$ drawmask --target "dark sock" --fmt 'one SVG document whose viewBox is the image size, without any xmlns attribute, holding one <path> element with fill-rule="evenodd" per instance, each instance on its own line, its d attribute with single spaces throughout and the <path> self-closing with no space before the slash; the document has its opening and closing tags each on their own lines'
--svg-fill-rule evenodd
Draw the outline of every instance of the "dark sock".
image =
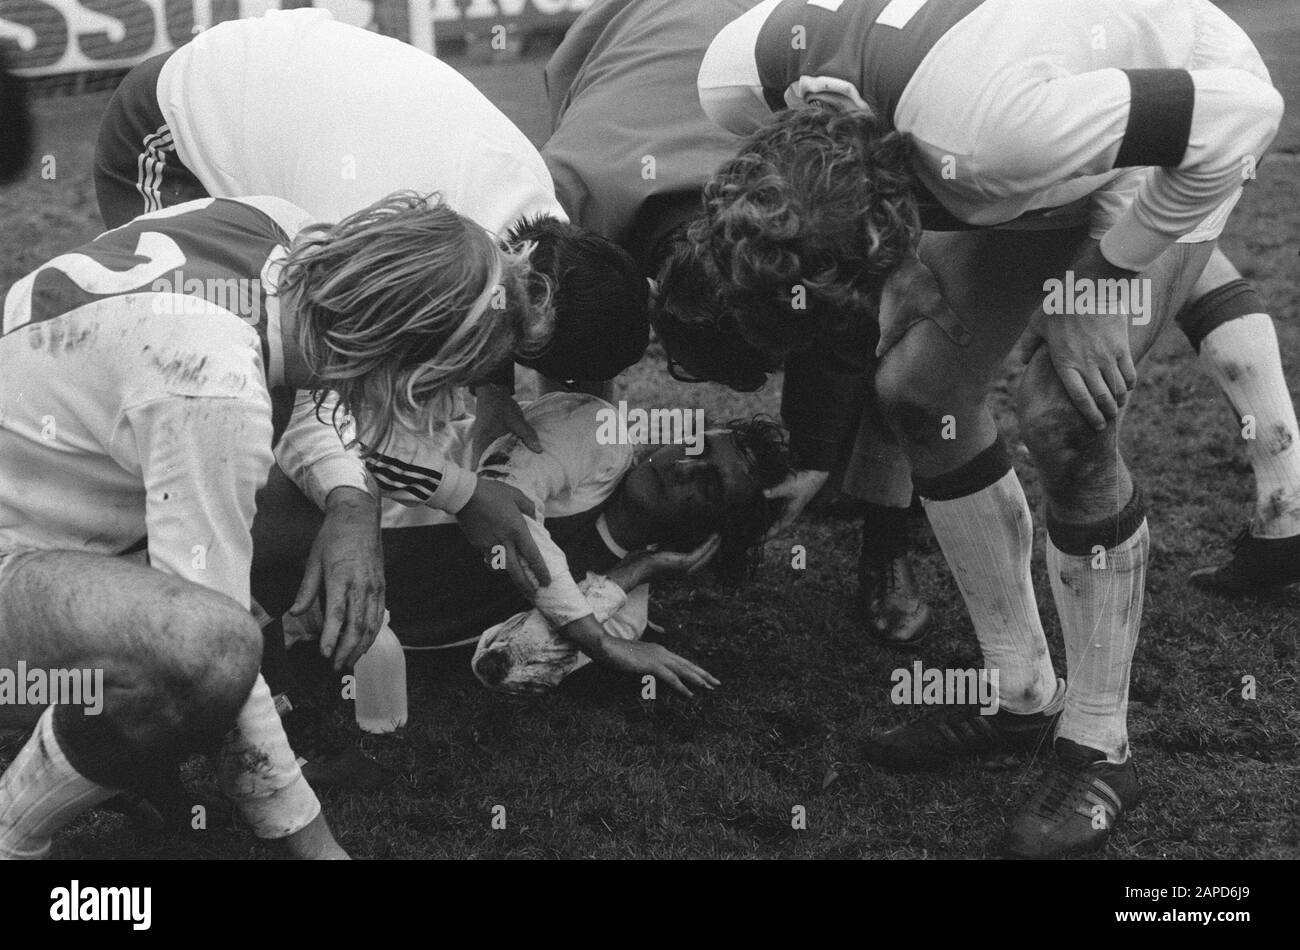
<svg viewBox="0 0 1300 950">
<path fill-rule="evenodd" d="M 143 777 L 164 766 L 159 764 L 167 760 L 174 767 L 175 758 L 164 755 L 147 754 L 127 737 L 116 722 L 108 715 L 87 715 L 80 706 L 60 705 L 55 708 L 53 726 L 56 738 L 68 761 L 79 773 L 97 784 L 114 789 L 139 788 Z"/>
<path fill-rule="evenodd" d="M 1092 555 L 1097 547 L 1108 549 L 1118 547 L 1134 535 L 1146 518 L 1147 510 L 1146 499 L 1139 485 L 1135 482 L 1130 500 L 1120 512 L 1092 523 L 1076 524 L 1061 522 L 1048 511 L 1046 520 L 1049 537 L 1058 550 L 1070 555 L 1084 557 Z"/>
<path fill-rule="evenodd" d="M 1268 312 L 1264 303 L 1250 282 L 1240 278 L 1224 284 L 1184 307 L 1176 316 L 1176 320 L 1195 350 L 1199 353 L 1202 341 L 1216 328 L 1234 319 L 1251 314 Z"/>
<path fill-rule="evenodd" d="M 952 471 L 933 477 L 912 476 L 916 493 L 924 499 L 935 501 L 952 500 L 972 495 L 996 483 L 1013 468 L 1010 455 L 1000 435 L 988 446 L 967 463 Z"/>
<path fill-rule="evenodd" d="M 865 502 L 863 509 L 862 533 L 860 560 L 875 563 L 890 561 L 906 553 L 910 545 L 910 532 L 909 509 L 905 507 L 898 508 Z"/>
<path fill-rule="evenodd" d="M 276 618 L 262 628 L 263 648 L 261 672 L 273 696 L 287 695 L 294 691 L 295 685 L 288 661 L 282 620 Z"/>
</svg>

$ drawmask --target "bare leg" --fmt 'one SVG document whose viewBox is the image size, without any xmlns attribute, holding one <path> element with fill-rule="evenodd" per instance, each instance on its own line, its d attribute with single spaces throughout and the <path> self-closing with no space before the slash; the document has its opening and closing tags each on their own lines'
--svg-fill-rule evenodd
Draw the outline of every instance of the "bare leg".
<svg viewBox="0 0 1300 950">
<path fill-rule="evenodd" d="M 908 453 L 918 494 L 925 500 L 927 514 L 966 603 L 988 667 L 997 670 L 1001 707 L 1009 713 L 1035 715 L 1055 712 L 1058 690 L 1029 574 L 1032 534 L 1030 510 L 986 402 L 987 389 L 1042 297 L 1042 275 L 1066 268 L 1084 237 L 1081 232 L 1017 232 L 970 232 L 925 235 L 920 254 L 936 275 L 944 294 L 972 335 L 969 346 L 958 346 L 935 323 L 917 323 L 883 358 L 876 382 L 882 410 Z"/>
<path fill-rule="evenodd" d="M 20 660 L 30 668 L 102 671 L 102 707 L 96 716 L 74 707 L 0 706 L 0 727 L 37 727 L 36 732 L 0 780 L 0 856 L 40 856 L 48 847 L 50 835 L 79 812 L 175 762 L 181 755 L 216 742 L 232 726 L 256 679 L 261 638 L 249 613 L 228 598 L 161 572 L 102 556 L 58 551 L 13 555 L 0 576 L 0 668 L 14 669 Z"/>
</svg>

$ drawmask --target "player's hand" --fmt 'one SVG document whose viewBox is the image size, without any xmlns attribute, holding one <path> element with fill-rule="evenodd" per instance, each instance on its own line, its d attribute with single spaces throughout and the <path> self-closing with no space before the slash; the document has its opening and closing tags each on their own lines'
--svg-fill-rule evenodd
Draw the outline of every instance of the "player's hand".
<svg viewBox="0 0 1300 950">
<path fill-rule="evenodd" d="M 1099 293 L 1093 297 L 1102 304 L 1094 314 L 1046 314 L 1041 307 L 1032 318 L 1015 351 L 1022 363 L 1028 364 L 1039 347 L 1045 346 L 1061 384 L 1075 407 L 1094 429 L 1100 432 L 1117 419 L 1136 383 L 1136 373 L 1129 345 L 1129 322 L 1132 315 L 1122 312 L 1105 312 Z M 1134 274 L 1106 263 L 1094 241 L 1072 265 L 1075 285 L 1089 279 L 1098 287 L 1103 280 L 1130 279 Z"/>
<path fill-rule="evenodd" d="M 722 537 L 714 533 L 691 552 L 660 551 L 648 549 L 632 552 L 624 558 L 607 574 L 608 578 L 628 592 L 645 583 L 687 576 L 700 570 L 715 556 L 720 547 Z"/>
<path fill-rule="evenodd" d="M 540 453 L 544 450 L 534 428 L 525 418 L 523 412 L 507 387 L 491 383 L 477 385 L 475 392 L 476 399 L 475 418 L 471 431 L 473 450 L 476 460 L 498 438 L 507 434 L 514 434 L 534 453 Z"/>
<path fill-rule="evenodd" d="M 770 540 L 780 534 L 794 522 L 826 483 L 829 477 L 829 471 L 811 470 L 801 470 L 793 473 L 782 483 L 764 491 L 764 496 L 770 500 L 784 501 L 784 507 L 781 515 L 768 532 L 764 540 Z"/>
<path fill-rule="evenodd" d="M 322 812 L 305 827 L 283 839 L 285 849 L 290 857 L 299 860 L 350 860 L 349 856 L 333 837 Z"/>
<path fill-rule="evenodd" d="M 601 638 L 598 649 L 593 659 L 608 667 L 623 672 L 641 676 L 649 674 L 664 682 L 683 695 L 693 697 L 692 687 L 711 690 L 720 685 L 719 681 L 702 668 L 657 644 L 624 640 L 606 635 Z"/>
<path fill-rule="evenodd" d="M 494 556 L 498 546 L 504 551 L 507 571 L 518 589 L 531 600 L 538 587 L 550 585 L 550 574 L 525 520 L 525 516 L 535 517 L 535 506 L 520 490 L 498 481 L 480 476 L 471 499 L 456 516 L 467 539 L 489 562 Z"/>
<path fill-rule="evenodd" d="M 878 360 L 902 338 L 912 326 L 925 320 L 935 323 L 958 346 L 968 346 L 972 336 L 945 300 L 935 274 L 913 253 L 885 282 L 882 289 L 879 311 L 880 336 L 875 354 Z"/>
<path fill-rule="evenodd" d="M 331 660 L 336 671 L 350 670 L 371 645 L 382 626 L 385 608 L 385 580 L 380 527 L 380 506 L 375 498 L 356 488 L 345 486 L 330 491 L 326 501 L 324 522 L 313 543 L 299 591 L 289 613 L 301 617 L 324 592 L 323 627 L 320 642 L 321 655 Z"/>
</svg>

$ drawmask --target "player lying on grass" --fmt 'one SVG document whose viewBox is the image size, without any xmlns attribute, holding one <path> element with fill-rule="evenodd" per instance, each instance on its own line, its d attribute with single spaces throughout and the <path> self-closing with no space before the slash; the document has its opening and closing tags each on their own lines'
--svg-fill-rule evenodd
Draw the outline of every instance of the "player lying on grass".
<svg viewBox="0 0 1300 950">
<path fill-rule="evenodd" d="M 438 193 L 447 204 L 501 238 L 534 243 L 533 267 L 553 285 L 557 325 L 551 347 L 520 360 L 553 380 L 608 380 L 639 360 L 647 343 L 647 285 L 626 253 L 611 242 L 568 223 L 543 160 L 524 133 L 454 68 L 404 42 L 334 21 L 327 10 L 298 9 L 220 23 L 174 51 L 143 62 L 127 75 L 105 110 L 95 155 L 96 194 L 106 224 L 111 227 L 141 213 L 200 196 L 274 195 L 300 206 L 319 220 L 334 221 L 397 190 Z M 513 376 L 507 363 L 478 387 L 479 445 L 508 430 L 528 435 L 512 398 Z"/>
<path fill-rule="evenodd" d="M 610 443 L 600 438 L 602 413 L 615 410 L 597 396 L 553 392 L 527 405 L 525 415 L 543 444 L 540 455 L 527 449 L 517 436 L 503 436 L 486 450 L 478 467 L 479 476 L 515 487 L 536 504 L 539 516 L 529 524 L 548 564 L 551 580 L 530 599 L 520 594 L 492 557 L 480 557 L 446 516 L 422 507 L 405 508 L 410 492 L 398 492 L 386 498 L 383 529 L 388 603 L 392 627 L 409 649 L 474 648 L 474 673 L 488 687 L 515 692 L 548 689 L 590 660 L 632 674 L 653 674 L 681 692 L 718 685 L 704 670 L 658 645 L 639 642 L 646 625 L 650 582 L 691 573 L 710 562 L 725 578 L 744 578 L 778 510 L 762 493 L 789 474 L 789 452 L 779 426 L 760 417 L 706 431 L 699 454 L 684 444 L 640 445 Z M 275 483 L 290 496 L 276 506 L 291 522 L 320 518 L 282 475 Z M 446 452 L 471 465 L 470 417 L 453 422 Z M 418 455 L 418 447 L 410 443 L 393 451 Z"/>
<path fill-rule="evenodd" d="M 1119 427 L 1140 360 L 1163 325 L 1184 305 L 1242 188 L 1276 132 L 1283 105 L 1247 35 L 1207 0 L 1157 0 L 1139 5 L 1113 0 L 959 0 L 927 2 L 766 0 L 715 37 L 698 76 L 703 108 L 731 131 L 755 133 L 706 189 L 710 225 L 698 234 L 737 305 L 744 334 L 765 349 L 781 353 L 807 336 L 811 322 L 879 312 L 882 357 L 874 386 L 889 421 L 907 450 L 915 484 L 970 612 L 987 665 L 999 669 L 1000 711 L 994 717 L 957 709 L 875 737 L 867 747 L 872 760 L 890 767 L 932 767 L 958 758 L 1011 748 L 1035 750 L 1055 736 L 1055 762 L 1011 825 L 1005 848 L 1016 856 L 1055 856 L 1098 847 L 1140 795 L 1126 729 L 1129 673 L 1140 624 L 1149 543 L 1144 498 L 1119 454 Z M 1023 333 L 1018 418 L 1047 495 L 1048 567 L 1066 645 L 1069 686 L 1055 677 L 1030 578 L 1031 520 L 1027 503 L 986 403 L 989 381 Z M 1050 280 L 1093 290 L 1093 304 L 1060 312 L 1051 306 Z M 805 309 L 793 306 L 798 287 L 813 301 Z"/>
<path fill-rule="evenodd" d="M 668 350 L 670 372 L 682 381 L 716 381 L 744 392 L 762 387 L 774 362 L 717 325 L 730 323 L 712 277 L 703 271 L 685 232 L 702 214 L 701 190 L 716 168 L 735 153 L 736 138 L 710 121 L 699 106 L 695 79 L 709 42 L 727 22 L 757 5 L 758 0 L 599 0 L 578 17 L 545 69 L 553 132 L 541 150 L 554 179 L 557 194 L 573 220 L 627 248 L 660 290 L 651 310 L 659 337 Z M 919 595 L 908 556 L 912 487 L 905 456 L 872 404 L 869 380 L 874 341 L 851 338 L 865 328 L 853 326 L 841 335 L 827 335 L 785 360 L 781 411 L 798 464 L 824 484 L 831 469 L 843 471 L 842 489 L 863 511 L 859 560 L 859 601 L 868 636 L 887 645 L 916 645 L 929 628 L 930 610 Z M 775 528 L 782 531 L 798 512 L 792 505 Z M 773 490 L 777 500 L 790 496 L 794 482 Z"/>
<path fill-rule="evenodd" d="M 0 669 L 103 670 L 105 691 L 99 716 L 75 705 L 0 705 L 0 728 L 35 728 L 0 780 L 0 858 L 41 857 L 50 849 L 51 835 L 79 813 L 225 737 L 218 777 L 257 836 L 283 841 L 299 857 L 343 857 L 287 742 L 259 666 L 262 636 L 249 611 L 254 502 L 289 428 L 340 439 L 325 422 L 292 417 L 293 391 L 316 390 L 328 415 L 327 386 L 372 446 L 403 425 L 428 431 L 449 392 L 516 351 L 543 343 L 553 318 L 531 296 L 526 255 L 506 252 L 476 223 L 420 196 L 398 194 L 334 225 L 304 228 L 305 212 L 275 198 L 206 199 L 147 215 L 52 260 L 15 284 L 5 298 L 0 357 Z M 384 603 L 372 591 L 346 605 L 377 630 Z M 301 443 L 291 447 L 307 494 L 319 495 L 320 483 Z M 149 566 L 117 555 L 143 551 Z"/>
<path fill-rule="evenodd" d="M 761 417 L 705 431 L 701 446 L 608 444 L 600 438 L 602 415 L 615 412 L 606 402 L 581 394 L 550 394 L 531 404 L 525 412 L 543 444 L 540 456 L 527 451 L 516 436 L 505 436 L 488 448 L 479 466 L 480 477 L 496 479 L 521 490 L 543 516 L 530 523 L 550 568 L 552 584 L 540 589 L 530 606 L 501 581 L 501 572 L 479 561 L 465 562 L 457 583 L 436 588 L 415 581 L 429 561 L 439 565 L 457 562 L 459 539 L 399 525 L 402 513 L 385 511 L 385 538 L 396 554 L 387 561 L 395 630 L 416 643 L 433 631 L 493 623 L 478 639 L 472 663 L 476 675 L 486 686 L 513 691 L 551 688 L 590 659 L 617 670 L 640 675 L 651 673 L 681 692 L 718 685 L 705 671 L 656 645 L 643 643 L 650 582 L 692 572 L 710 562 L 727 577 L 744 578 L 761 541 L 778 513 L 763 491 L 782 482 L 790 467 L 784 435 L 776 424 Z"/>
</svg>

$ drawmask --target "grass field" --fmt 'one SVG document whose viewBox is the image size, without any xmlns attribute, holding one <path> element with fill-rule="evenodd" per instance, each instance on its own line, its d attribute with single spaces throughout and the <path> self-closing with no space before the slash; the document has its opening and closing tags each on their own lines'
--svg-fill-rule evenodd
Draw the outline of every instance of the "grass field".
<svg viewBox="0 0 1300 950">
<path fill-rule="evenodd" d="M 942 777 L 888 775 L 873 769 L 859 755 L 862 736 L 912 715 L 888 703 L 891 670 L 912 661 L 870 645 L 852 614 L 857 526 L 843 521 L 809 519 L 772 544 L 757 579 L 741 591 L 693 585 L 659 592 L 651 617 L 667 628 L 661 640 L 720 677 L 723 688 L 698 700 L 640 700 L 639 685 L 590 669 L 544 700 L 520 701 L 487 694 L 471 677 L 466 662 L 411 661 L 411 723 L 397 735 L 359 740 L 394 776 L 379 793 L 327 793 L 325 806 L 342 843 L 357 857 L 984 857 L 1040 771 L 1023 761 L 997 770 L 970 767 Z M 1205 596 L 1185 584 L 1188 571 L 1218 558 L 1250 511 L 1253 485 L 1229 410 L 1180 335 L 1171 332 L 1145 362 L 1126 437 L 1128 459 L 1151 499 L 1152 555 L 1144 629 L 1134 665 L 1130 729 L 1148 800 L 1118 831 L 1106 854 L 1114 857 L 1271 858 L 1300 856 L 1300 687 L 1297 676 L 1300 589 L 1236 604 Z M 1300 27 L 1290 0 L 1225 3 L 1256 40 L 1291 107 L 1277 149 L 1230 222 L 1223 246 L 1272 305 L 1295 397 L 1300 372 Z M 105 94 L 41 101 L 42 153 L 54 159 L 56 176 L 43 180 L 39 164 L 25 182 L 0 193 L 0 287 L 100 230 L 89 173 L 94 132 Z M 142 832 L 118 817 L 97 812 L 74 823 L 59 847 L 67 857 L 267 857 L 269 850 L 216 814 L 205 832 L 176 837 Z M 927 536 L 918 557 L 923 587 L 936 613 L 937 631 L 917 658 L 937 668 L 978 666 L 978 647 L 942 557 Z M 662 405 L 701 406 L 721 417 L 776 410 L 780 381 L 751 397 L 673 383 L 654 351 L 623 380 L 628 398 Z M 545 134 L 538 59 L 465 69 L 536 140 Z M 1041 523 L 1036 536 L 1036 584 L 1058 671 L 1065 658 L 1044 572 Z M 1009 412 L 1000 417 L 1033 505 L 1042 497 Z M 343 733 L 352 730 L 349 711 L 327 686 L 314 697 Z M 206 799 L 216 792 L 201 764 L 191 764 L 188 776 Z M 807 570 L 791 570 L 788 552 L 796 542 L 808 548 Z M 0 735 L 0 763 L 8 761 L 22 737 Z M 791 829 L 792 807 L 806 808 L 807 830 Z M 1242 700 L 1242 677 L 1255 677 L 1257 696 Z M 506 828 L 490 827 L 496 805 L 505 806 Z M 1011 372 L 997 386 L 1000 403 L 1015 384 Z"/>
</svg>

